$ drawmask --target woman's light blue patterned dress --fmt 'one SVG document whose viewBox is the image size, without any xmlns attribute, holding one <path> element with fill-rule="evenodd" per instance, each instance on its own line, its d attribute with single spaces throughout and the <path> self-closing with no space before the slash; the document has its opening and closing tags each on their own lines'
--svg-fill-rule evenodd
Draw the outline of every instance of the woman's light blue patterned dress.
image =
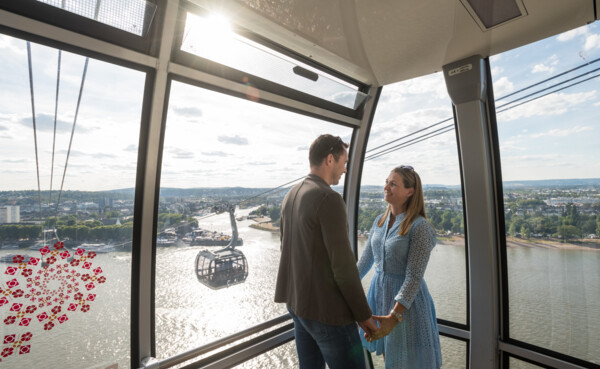
<svg viewBox="0 0 600 369">
<path fill-rule="evenodd" d="M 441 367 L 442 359 L 434 304 L 423 277 L 431 251 L 436 243 L 435 231 L 423 217 L 416 218 L 406 236 L 398 236 L 399 226 L 405 214 L 401 213 L 388 231 L 389 215 L 382 227 L 377 226 L 378 216 L 373 225 L 365 249 L 358 263 L 358 267 L 361 279 L 366 275 L 374 264 L 375 270 L 367 296 L 368 301 L 374 315 L 388 315 L 397 301 L 407 308 L 403 316 L 403 322 L 396 325 L 390 334 L 375 342 L 366 342 L 361 331 L 361 338 L 366 349 L 379 355 L 385 352 L 385 368 L 420 369 L 436 369 Z"/>
</svg>

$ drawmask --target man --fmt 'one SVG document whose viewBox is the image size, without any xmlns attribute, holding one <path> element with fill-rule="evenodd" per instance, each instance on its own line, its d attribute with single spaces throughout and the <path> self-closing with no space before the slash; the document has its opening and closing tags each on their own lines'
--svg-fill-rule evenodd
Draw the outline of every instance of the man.
<svg viewBox="0 0 600 369">
<path fill-rule="evenodd" d="M 309 151 L 310 173 L 303 181 L 292 188 L 283 200 L 281 212 L 281 256 L 275 294 L 275 302 L 285 302 L 295 324 L 295 339 L 301 369 L 325 368 L 325 361 L 330 369 L 365 368 L 364 355 L 356 323 L 366 332 L 373 333 L 378 330 L 361 285 L 354 255 L 350 246 L 345 204 L 341 196 L 329 186 L 339 184 L 340 177 L 346 172 L 348 144 L 343 142 L 341 138 L 326 134 L 318 137 L 312 144 Z"/>
</svg>

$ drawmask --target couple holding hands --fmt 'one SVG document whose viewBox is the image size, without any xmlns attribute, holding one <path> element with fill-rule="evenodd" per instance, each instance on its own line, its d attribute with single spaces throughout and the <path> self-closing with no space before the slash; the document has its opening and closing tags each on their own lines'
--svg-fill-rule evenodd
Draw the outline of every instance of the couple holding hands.
<svg viewBox="0 0 600 369">
<path fill-rule="evenodd" d="M 285 303 L 295 323 L 295 339 L 301 369 L 324 368 L 326 362 L 330 369 L 365 368 L 364 348 L 379 355 L 383 353 L 386 368 L 403 368 L 436 369 L 441 367 L 442 360 L 434 304 L 423 278 L 430 254 L 436 242 L 435 232 L 426 220 L 422 187 L 419 175 L 409 166 L 400 166 L 393 169 L 385 181 L 384 198 L 388 205 L 387 210 L 374 221 L 365 249 L 357 264 L 349 242 L 346 208 L 342 197 L 329 186 L 338 184 L 348 161 L 347 145 L 341 138 L 322 134 L 311 145 L 309 151 L 310 173 L 303 181 L 293 187 L 286 196 L 281 208 L 281 256 L 275 292 L 275 302 Z M 366 297 L 360 281 L 374 266 L 374 274 Z"/>
</svg>

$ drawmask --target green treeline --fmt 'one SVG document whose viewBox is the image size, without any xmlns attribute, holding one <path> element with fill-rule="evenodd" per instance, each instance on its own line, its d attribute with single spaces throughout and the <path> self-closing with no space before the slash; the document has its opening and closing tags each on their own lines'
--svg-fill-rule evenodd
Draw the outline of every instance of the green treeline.
<svg viewBox="0 0 600 369">
<path fill-rule="evenodd" d="M 430 223 L 438 233 L 444 233 L 448 232 L 455 233 L 464 233 L 464 221 L 462 211 L 448 210 L 439 210 L 434 208 L 426 209 L 427 217 Z M 361 232 L 370 231 L 376 218 L 385 212 L 385 208 L 370 207 L 359 208 L 358 229 Z"/>
<path fill-rule="evenodd" d="M 58 218 L 53 217 L 47 219 L 44 223 L 43 227 L 39 225 L 12 224 L 0 225 L 0 240 L 12 240 L 27 239 L 34 240 L 42 237 L 42 229 L 52 229 L 56 228 L 60 239 L 66 239 L 81 242 L 101 240 L 128 241 L 132 239 L 133 223 L 133 219 L 131 218 L 120 220 L 121 224 L 115 224 L 107 225 L 98 219 L 78 220 L 75 215 L 68 215 Z M 197 220 L 191 216 L 185 220 L 183 214 L 176 214 L 160 213 L 158 217 L 158 225 L 157 229 L 161 230 L 168 227 L 175 227 L 183 232 L 198 226 Z M 115 211 L 114 214 L 106 214 L 110 216 L 119 214 Z"/>
<path fill-rule="evenodd" d="M 269 207 L 262 205 L 257 209 L 251 212 L 250 211 L 250 215 L 256 215 L 270 218 L 273 225 L 278 227 L 279 225 L 280 227 L 280 219 L 281 207 L 279 206 L 273 206 Z"/>
<path fill-rule="evenodd" d="M 507 210 L 505 213 L 505 224 L 507 233 L 514 237 L 517 236 L 527 239 L 534 237 L 552 237 L 562 239 L 572 239 L 583 238 L 590 234 L 600 235 L 600 215 L 588 214 L 581 213 L 577 206 L 573 204 L 567 204 L 560 215 L 544 215 L 541 210 L 528 212 L 521 215 L 507 206 Z M 527 200 L 532 202 L 528 206 L 543 206 L 533 200 Z"/>
</svg>

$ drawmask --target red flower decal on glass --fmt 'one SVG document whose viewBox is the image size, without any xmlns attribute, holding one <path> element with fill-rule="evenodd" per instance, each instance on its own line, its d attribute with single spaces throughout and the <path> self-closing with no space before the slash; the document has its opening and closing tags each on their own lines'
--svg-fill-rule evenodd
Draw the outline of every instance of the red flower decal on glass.
<svg viewBox="0 0 600 369">
<path fill-rule="evenodd" d="M 44 330 L 50 330 L 54 327 L 54 323 L 50 322 L 46 323 L 44 326 Z"/>
<path fill-rule="evenodd" d="M 81 307 L 81 311 L 85 312 L 89 311 L 90 307 L 90 305 L 84 305 Z"/>
<path fill-rule="evenodd" d="M 92 251 L 93 252 L 88 252 L 88 257 L 91 259 L 95 258 L 96 254 L 96 253 Z"/>
<path fill-rule="evenodd" d="M 14 298 L 18 298 L 23 296 L 24 294 L 24 293 L 21 289 L 17 289 L 17 290 L 12 293 L 14 294 L 12 294 Z"/>
<path fill-rule="evenodd" d="M 16 320 L 16 317 L 14 316 L 8 316 L 5 320 L 4 318 L 4 323 L 7 325 L 13 324 Z"/>
<path fill-rule="evenodd" d="M 67 310 L 70 311 L 74 311 L 76 310 L 78 305 L 73 303 L 71 303 L 68 308 Z"/>
<path fill-rule="evenodd" d="M 29 305 L 28 307 L 27 305 L 26 312 L 28 314 L 33 314 L 36 310 L 37 308 L 33 305 Z"/>
<path fill-rule="evenodd" d="M 81 267 L 85 269 L 90 269 L 92 265 L 92 263 L 90 262 L 84 262 L 83 266 Z"/>
<path fill-rule="evenodd" d="M 74 299 L 77 300 L 81 300 L 83 298 L 83 294 L 81 293 L 77 293 L 74 295 Z"/>
<path fill-rule="evenodd" d="M 93 270 L 95 274 L 99 274 L 103 272 L 102 271 L 101 267 L 99 267 Z"/>
<path fill-rule="evenodd" d="M 24 277 L 28 277 L 32 275 L 33 272 L 32 269 L 24 269 L 22 273 L 22 274 Z"/>
<path fill-rule="evenodd" d="M 13 279 L 7 282 L 7 286 L 10 288 L 13 288 L 19 285 L 18 281 L 16 280 L 18 279 Z"/>
<path fill-rule="evenodd" d="M 42 255 L 46 255 L 47 254 L 51 251 L 50 250 L 47 246 L 45 246 L 39 250 Z"/>
<path fill-rule="evenodd" d="M 62 308 L 59 306 L 55 306 L 55 307 L 51 309 L 53 310 L 51 310 L 53 314 L 59 314 L 57 313 L 61 312 Z"/>
<path fill-rule="evenodd" d="M 8 303 L 8 299 L 6 297 L 2 297 L 1 299 L 0 297 L 0 306 L 2 306 Z"/>
<path fill-rule="evenodd" d="M 21 255 L 17 255 L 13 257 L 13 263 L 14 263 L 18 264 L 23 262 L 24 261 L 24 257 Z"/>
<path fill-rule="evenodd" d="M 19 326 L 28 326 L 31 320 L 31 318 L 24 318 L 20 321 Z"/>
<path fill-rule="evenodd" d="M 30 345 L 24 345 L 26 346 L 21 346 L 20 349 L 19 354 L 26 354 L 30 352 Z"/>
<path fill-rule="evenodd" d="M 106 280 L 107 279 L 103 276 L 99 278 L 98 277 L 98 282 L 100 283 L 104 283 Z"/>
<path fill-rule="evenodd" d="M 1 354 L 3 357 L 7 357 L 13 354 L 13 348 L 11 347 L 7 347 L 6 349 L 5 347 Z"/>
<path fill-rule="evenodd" d="M 4 337 L 4 344 L 7 344 L 15 342 L 16 336 L 15 334 L 11 334 L 13 335 L 8 335 Z"/>
<path fill-rule="evenodd" d="M 33 336 L 32 333 L 28 332 L 24 334 L 21 337 L 21 341 L 24 342 L 29 341 L 32 337 Z"/>
<path fill-rule="evenodd" d="M 23 304 L 14 303 L 11 307 L 10 310 L 11 311 L 17 312 L 20 311 Z"/>
<path fill-rule="evenodd" d="M 52 264 L 56 262 L 56 258 L 53 256 L 50 257 L 46 260 L 48 264 Z"/>
<path fill-rule="evenodd" d="M 14 275 L 18 270 L 18 268 L 12 267 L 8 267 L 6 270 L 5 274 L 12 275 Z"/>
<path fill-rule="evenodd" d="M 39 258 L 32 258 L 34 257 L 30 258 L 29 262 L 27 263 L 30 265 L 38 265 L 38 264 L 40 260 Z"/>
<path fill-rule="evenodd" d="M 37 317 L 40 322 L 48 318 L 48 316 L 46 312 L 42 312 L 44 313 L 37 315 Z"/>
<path fill-rule="evenodd" d="M 78 259 L 74 259 L 70 262 L 71 266 L 75 267 L 79 265 L 80 261 Z"/>
<path fill-rule="evenodd" d="M 89 294 L 87 298 L 87 300 L 92 301 L 94 301 L 96 296 L 95 294 Z"/>
</svg>

